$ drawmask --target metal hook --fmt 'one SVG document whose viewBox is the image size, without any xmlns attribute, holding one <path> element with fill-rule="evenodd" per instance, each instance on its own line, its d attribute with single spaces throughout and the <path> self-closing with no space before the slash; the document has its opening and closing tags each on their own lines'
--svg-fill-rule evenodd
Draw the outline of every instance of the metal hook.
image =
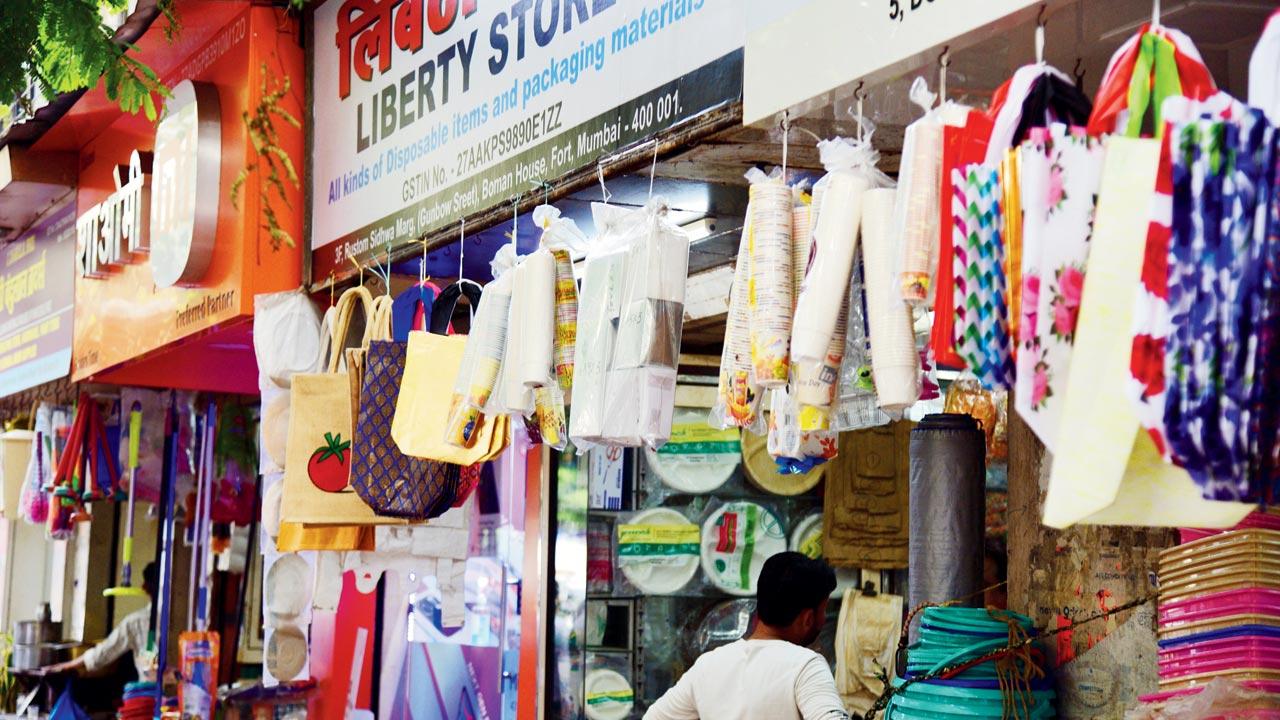
<svg viewBox="0 0 1280 720">
<path fill-rule="evenodd" d="M 459 281 L 464 279 L 465 238 L 465 217 L 460 220 L 459 258 L 458 277 Z"/>
<path fill-rule="evenodd" d="M 1044 65 L 1044 56 L 1047 20 L 1047 4 L 1042 3 L 1039 8 L 1034 35 L 1036 64 Z"/>
<path fill-rule="evenodd" d="M 328 280 L 329 284 L 329 296 L 330 302 L 329 307 L 332 308 L 335 303 L 335 274 L 333 270 L 331 270 Z"/>
<path fill-rule="evenodd" d="M 939 70 L 939 104 L 946 102 L 947 90 L 947 74 L 950 63 L 950 47 L 948 44 L 938 58 Z"/>
<path fill-rule="evenodd" d="M 419 270 L 419 289 L 427 282 L 426 268 L 428 253 L 428 243 L 427 238 L 424 234 L 422 241 L 422 253 Z"/>
<path fill-rule="evenodd" d="M 349 257 L 350 262 L 357 268 L 359 275 L 359 284 L 362 288 L 364 282 L 363 278 L 364 272 L 364 266 L 357 262 L 354 257 Z"/>
<path fill-rule="evenodd" d="M 789 145 L 789 134 L 791 126 L 789 115 L 789 110 L 784 110 L 783 116 L 780 125 L 783 132 L 782 141 L 782 180 L 784 184 L 786 183 Z"/>
<path fill-rule="evenodd" d="M 1083 66 L 1083 58 L 1078 56 L 1074 65 L 1072 73 L 1076 80 L 1076 87 L 1083 88 L 1086 72 Z"/>
</svg>

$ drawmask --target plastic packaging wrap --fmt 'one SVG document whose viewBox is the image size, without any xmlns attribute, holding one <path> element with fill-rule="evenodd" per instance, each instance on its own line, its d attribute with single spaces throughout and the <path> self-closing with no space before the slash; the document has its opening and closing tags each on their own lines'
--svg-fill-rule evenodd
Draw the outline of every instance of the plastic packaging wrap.
<svg viewBox="0 0 1280 720">
<path fill-rule="evenodd" d="M 596 224 L 603 232 L 587 253 L 581 300 L 575 406 L 569 434 L 580 448 L 599 443 L 620 446 L 660 447 L 670 436 L 688 264 L 689 241 L 686 235 L 668 219 L 665 201 L 653 199 L 641 210 L 627 211 L 600 204 L 593 205 Z"/>
<path fill-rule="evenodd" d="M 570 436 L 580 451 L 602 442 L 604 434 L 605 395 L 607 374 L 611 366 L 617 331 L 618 306 L 626 257 L 626 251 L 634 223 L 634 212 L 623 207 L 604 204 L 592 204 L 593 220 L 599 233 L 588 249 L 584 263 L 581 289 L 579 297 L 578 339 L 575 355 L 575 380 L 574 409 L 570 417 Z"/>
<path fill-rule="evenodd" d="M 748 232 L 749 292 L 751 354 L 756 383 L 765 388 L 782 387 L 788 380 L 790 363 L 789 342 L 792 331 L 794 292 L 792 280 L 792 190 L 779 178 L 756 178 L 750 184 L 750 228 Z"/>
<path fill-rule="evenodd" d="M 904 135 L 893 224 L 893 235 L 900 251 L 899 274 L 902 298 L 910 304 L 926 303 L 932 296 L 938 257 L 937 244 L 940 209 L 940 176 L 942 161 L 942 122 L 934 106 L 937 96 L 929 90 L 924 77 L 917 77 L 910 88 L 910 100 L 925 110 L 925 116 L 907 126 Z"/>
<path fill-rule="evenodd" d="M 916 347 L 910 308 L 901 299 L 893 281 L 893 250 L 891 226 L 895 191 L 887 189 L 876 189 L 868 192 L 862 219 L 863 242 L 866 278 L 867 307 L 873 371 L 880 407 L 891 414 L 903 412 L 920 398 L 920 378 L 921 365 Z"/>
<path fill-rule="evenodd" d="M 752 210 L 749 202 L 745 217 L 736 262 L 721 358 L 717 398 L 707 421 L 713 426 L 721 428 L 738 427 L 748 429 L 757 434 L 764 434 L 765 427 L 760 409 L 762 388 L 756 383 L 751 361 L 750 310 L 748 302 L 749 284 L 749 262 L 748 257 Z M 756 176 L 763 177 L 763 172 L 755 168 L 747 172 L 748 181 L 757 182 Z"/>
<path fill-rule="evenodd" d="M 533 222 L 544 230 L 540 245 L 552 253 L 555 265 L 554 274 L 554 367 L 556 378 L 562 392 L 568 394 L 572 387 L 577 328 L 578 304 L 577 286 L 573 272 L 573 258 L 585 255 L 588 240 L 571 218 L 562 217 L 558 209 L 549 205 L 542 205 L 532 211 Z"/>
<path fill-rule="evenodd" d="M 987 464 L 1006 462 L 1008 457 L 1007 424 L 1008 412 L 1007 391 L 991 391 L 983 388 L 975 377 L 959 378 L 948 387 L 943 412 L 968 415 L 975 418 L 980 424 L 986 437 Z"/>
<path fill-rule="evenodd" d="M 893 419 L 879 408 L 872 372 L 870 348 L 867 335 L 862 263 L 855 261 L 850 281 L 844 357 L 840 368 L 836 399 L 829 419 L 829 429 L 842 432 L 886 424 Z"/>
<path fill-rule="evenodd" d="M 520 311 L 525 323 L 522 329 L 523 347 L 519 354 L 520 362 L 516 372 L 520 383 L 526 388 L 537 388 L 551 383 L 553 379 L 555 324 L 555 260 L 549 249 L 540 248 L 524 258 L 516 278 L 517 290 L 512 300 L 521 306 Z"/>
<path fill-rule="evenodd" d="M 840 305 L 847 293 L 850 274 L 856 252 L 858 230 L 862 215 L 864 195 L 869 189 L 891 185 L 891 181 L 874 167 L 878 157 L 869 136 L 861 140 L 838 138 L 819 142 L 820 156 L 827 173 L 814 187 L 813 245 L 811 258 L 797 302 L 791 340 L 793 358 L 799 361 L 825 362 L 836 329 L 837 315 L 830 310 Z"/>
<path fill-rule="evenodd" d="M 792 380 L 792 394 L 801 407 L 800 424 L 802 430 L 826 429 L 829 424 L 829 414 L 835 398 L 836 386 L 845 351 L 845 342 L 848 308 L 847 292 L 836 319 L 836 324 L 824 358 L 819 361 L 799 359 L 793 363 Z M 794 285 L 797 299 L 811 252 L 811 218 L 816 206 L 801 203 L 793 209 Z"/>
<path fill-rule="evenodd" d="M 507 325 L 511 302 L 512 275 L 505 272 L 488 285 L 474 317 L 456 382 L 447 429 L 447 442 L 462 447 L 471 447 L 475 440 L 475 432 L 480 426 L 480 414 L 492 412 L 491 399 L 501 371 L 507 338 Z"/>
</svg>

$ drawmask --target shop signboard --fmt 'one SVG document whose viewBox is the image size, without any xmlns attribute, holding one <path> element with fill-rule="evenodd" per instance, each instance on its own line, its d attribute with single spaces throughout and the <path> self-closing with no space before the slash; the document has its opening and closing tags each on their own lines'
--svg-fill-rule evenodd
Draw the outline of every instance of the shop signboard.
<svg viewBox="0 0 1280 720">
<path fill-rule="evenodd" d="M 302 50 L 282 41 L 291 31 L 270 8 L 246 7 L 234 13 L 221 3 L 192 6 L 191 23 L 207 17 L 216 23 L 199 46 L 156 44 L 147 61 L 172 68 L 161 76 L 171 93 L 159 124 L 122 112 L 79 150 L 81 165 L 77 195 L 79 247 L 77 258 L 73 379 L 203 388 L 205 369 L 230 382 L 248 376 L 256 388 L 256 370 L 242 367 L 242 358 L 252 359 L 248 325 L 254 294 L 296 287 L 300 280 L 302 250 L 274 246 L 261 218 L 267 201 L 292 237 L 302 238 L 301 192 L 284 183 L 291 196 L 283 200 L 262 189 L 267 173 L 245 170 L 259 160 L 243 117 L 279 88 L 283 77 L 301 77 Z M 301 166 L 303 133 L 277 120 L 278 150 Z M 177 348 L 175 341 L 191 339 L 181 363 L 161 361 L 140 368 L 137 362 L 155 351 Z M 277 101 L 294 116 L 301 115 L 301 93 L 295 91 Z M 231 202 L 231 188 L 240 186 L 238 207 Z"/>
<path fill-rule="evenodd" d="M 746 0 L 751 21 L 745 45 L 743 120 L 748 124 L 764 122 L 786 109 L 805 111 L 810 105 L 830 103 L 840 88 L 862 80 L 873 82 L 877 74 L 969 33 L 989 27 L 1017 11 L 1039 4 L 1039 0 L 834 0 L 794 0 L 788 4 L 772 0 Z M 797 72 L 795 58 L 804 58 L 804 72 Z M 981 38 L 972 35 L 967 40 L 974 42 Z M 902 74 L 902 67 L 892 72 Z"/>
<path fill-rule="evenodd" d="M 0 287 L 3 291 L 3 308 L 0 312 L 0 398 L 67 375 L 70 369 L 73 330 L 74 282 L 73 268 L 76 246 L 74 203 L 68 202 L 47 213 L 26 232 L 0 250 Z"/>
<path fill-rule="evenodd" d="M 310 99 L 309 203 L 313 282 L 355 271 L 351 259 L 361 263 L 463 219 L 534 191 L 539 182 L 552 181 L 724 103 L 740 99 L 746 18 L 740 0 L 520 0 L 502 4 L 470 0 L 328 0 L 314 11 L 311 40 L 313 78 Z"/>
</svg>

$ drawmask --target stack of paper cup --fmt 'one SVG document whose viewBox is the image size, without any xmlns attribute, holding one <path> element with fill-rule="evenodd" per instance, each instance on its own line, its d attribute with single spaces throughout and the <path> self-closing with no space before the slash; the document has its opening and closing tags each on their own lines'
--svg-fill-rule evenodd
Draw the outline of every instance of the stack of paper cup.
<svg viewBox="0 0 1280 720">
<path fill-rule="evenodd" d="M 756 382 L 763 387 L 781 387 L 787 383 L 789 375 L 789 346 L 792 326 L 794 294 L 792 271 L 792 190 L 780 180 L 769 180 L 751 184 L 751 227 L 749 235 L 750 290 L 748 295 L 751 319 L 751 353 Z"/>
<path fill-rule="evenodd" d="M 895 197 L 894 189 L 875 189 L 867 191 L 862 216 L 862 235 L 869 331 L 873 371 L 880 407 L 889 411 L 903 411 L 915 403 L 920 397 L 920 361 L 916 348 L 910 309 L 901 299 L 894 282 L 892 225 Z"/>
</svg>

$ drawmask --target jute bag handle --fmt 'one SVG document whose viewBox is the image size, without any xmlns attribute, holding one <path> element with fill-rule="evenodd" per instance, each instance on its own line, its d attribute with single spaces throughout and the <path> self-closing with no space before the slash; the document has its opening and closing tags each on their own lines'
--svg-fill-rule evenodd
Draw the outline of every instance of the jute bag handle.
<svg viewBox="0 0 1280 720">
<path fill-rule="evenodd" d="M 345 341 L 357 303 L 361 305 L 365 318 L 365 334 L 362 340 L 362 345 L 368 344 L 373 312 L 373 299 L 366 288 L 358 286 L 345 290 L 340 297 L 336 306 L 329 348 L 328 372 L 336 373 L 344 369 L 345 355 Z"/>
<path fill-rule="evenodd" d="M 366 336 L 364 342 L 365 350 L 371 341 L 389 341 L 393 339 L 392 328 L 392 311 L 393 301 L 390 296 L 383 295 L 373 299 L 371 316 L 366 326 Z"/>
</svg>

